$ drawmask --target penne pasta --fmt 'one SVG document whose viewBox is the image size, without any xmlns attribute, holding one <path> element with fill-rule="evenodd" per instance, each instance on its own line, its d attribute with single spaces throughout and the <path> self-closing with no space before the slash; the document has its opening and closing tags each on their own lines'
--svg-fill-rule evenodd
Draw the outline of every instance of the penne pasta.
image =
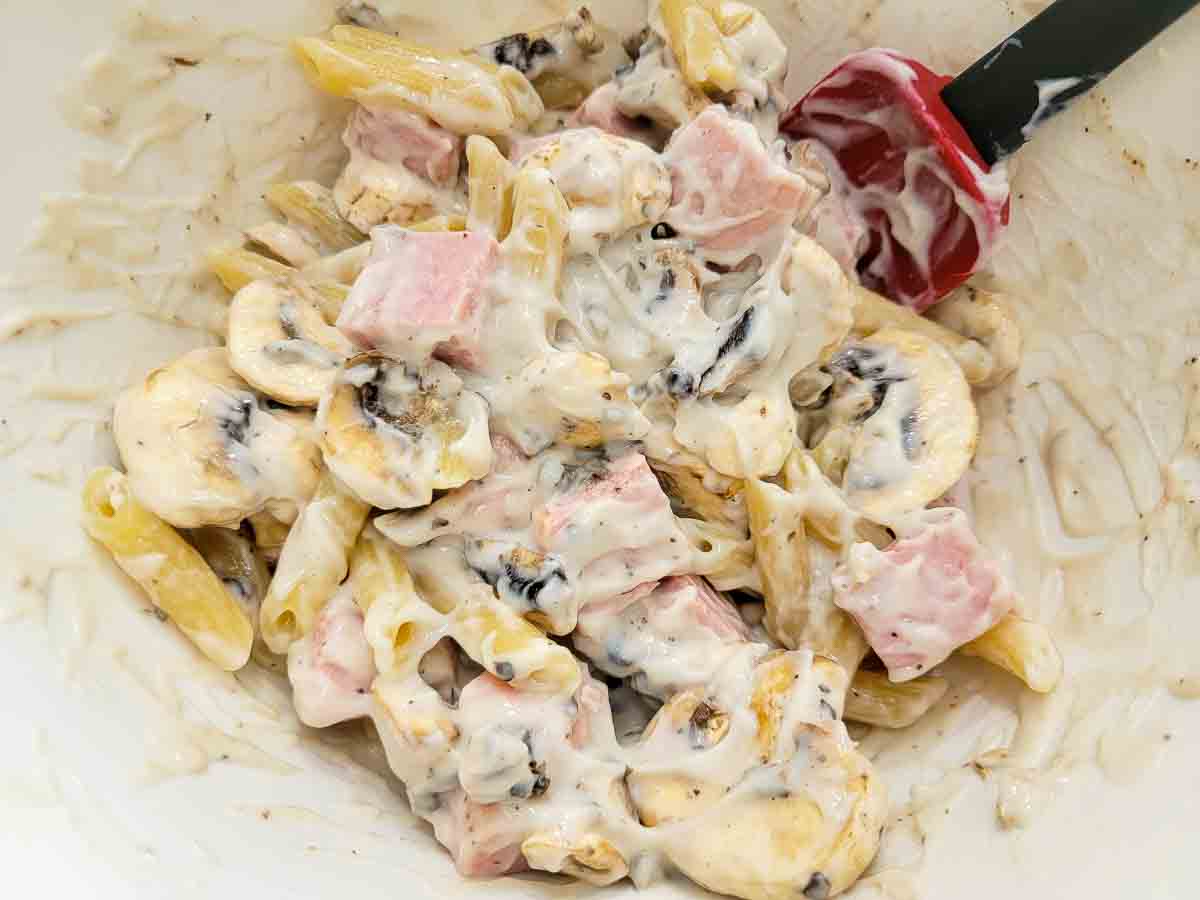
<svg viewBox="0 0 1200 900">
<path fill-rule="evenodd" d="M 569 649 L 550 640 L 537 628 L 495 598 L 490 589 L 478 591 L 469 601 L 461 604 L 451 613 L 449 633 L 469 656 L 497 678 L 520 688 L 539 692 L 569 694 L 575 691 L 581 680 L 580 666 Z"/>
<path fill-rule="evenodd" d="M 228 291 L 233 295 L 255 281 L 274 279 L 290 280 L 307 277 L 294 268 L 271 258 L 244 248 L 224 248 L 211 251 L 208 255 L 209 266 Z M 327 321 L 334 321 L 349 292 L 349 284 L 327 279 L 309 279 L 314 297 Z M 312 266 L 321 265 L 319 261 Z"/>
<path fill-rule="evenodd" d="M 342 285 L 352 285 L 367 263 L 372 247 L 370 240 L 318 260 L 302 269 L 302 274 L 315 283 L 333 282 Z"/>
<path fill-rule="evenodd" d="M 896 729 L 908 727 L 927 713 L 945 694 L 949 685 L 946 679 L 931 674 L 903 683 L 892 683 L 885 672 L 860 670 L 854 676 L 847 695 L 843 718 L 848 720 L 883 728 Z"/>
<path fill-rule="evenodd" d="M 349 582 L 355 601 L 365 614 L 364 630 L 374 656 L 376 667 L 380 673 L 415 669 L 423 654 L 440 638 L 446 619 L 418 595 L 404 558 L 403 550 L 381 534 L 373 525 L 368 524 L 360 535 L 351 555 Z"/>
<path fill-rule="evenodd" d="M 540 167 L 520 170 L 514 182 L 512 227 L 502 246 L 514 275 L 537 285 L 551 294 L 556 290 L 563 263 L 568 212 L 567 204 L 548 171 Z"/>
<path fill-rule="evenodd" d="M 313 181 L 299 181 L 273 185 L 266 190 L 265 198 L 290 224 L 304 228 L 320 241 L 328 251 L 339 252 L 363 243 L 366 239 L 365 235 L 340 216 L 331 190 Z"/>
<path fill-rule="evenodd" d="M 960 648 L 960 652 L 967 656 L 978 657 L 1016 676 L 1032 690 L 1039 693 L 1049 693 L 1056 688 L 1063 674 L 1062 658 L 1049 632 L 1043 625 L 1009 614 L 984 634 Z"/>
<path fill-rule="evenodd" d="M 92 472 L 85 485 L 83 495 L 83 522 L 88 533 L 106 548 L 120 567 L 143 588 L 156 608 L 161 609 L 206 656 L 226 671 L 234 671 L 247 664 L 255 632 L 247 615 L 199 553 L 178 532 L 139 503 L 130 492 L 126 476 L 106 466 Z"/>
<path fill-rule="evenodd" d="M 426 115 L 446 129 L 459 134 L 500 134 L 529 125 L 542 114 L 544 107 L 535 89 L 523 75 L 510 67 L 498 67 L 476 57 L 418 46 L 387 34 L 345 24 L 332 29 L 329 39 L 303 38 L 296 41 L 295 48 L 311 79 L 323 90 L 340 97 L 396 103 Z"/>
<path fill-rule="evenodd" d="M 472 136 L 466 140 L 466 156 L 468 163 L 468 213 L 466 221 L 467 227 L 472 230 L 487 230 L 498 240 L 504 240 L 511 227 L 513 214 L 512 199 L 515 168 L 490 139 L 480 136 Z"/>
<path fill-rule="evenodd" d="M 244 233 L 246 240 L 246 248 L 254 252 L 260 252 L 292 268 L 301 268 L 316 262 L 321 258 L 312 238 L 300 229 L 288 224 L 275 221 L 269 221 L 248 229 Z"/>
<path fill-rule="evenodd" d="M 209 267 L 231 294 L 235 294 L 249 284 L 257 280 L 289 277 L 297 271 L 292 267 L 266 256 L 244 248 L 220 248 L 209 252 L 207 260 Z"/>
<path fill-rule="evenodd" d="M 853 333 L 865 338 L 885 329 L 895 328 L 914 332 L 936 342 L 945 348 L 958 363 L 970 385 L 980 385 L 989 381 L 996 366 L 993 356 L 984 345 L 942 325 L 927 316 L 919 315 L 910 308 L 890 300 L 856 283 L 854 287 L 857 298 L 854 313 Z"/>
<path fill-rule="evenodd" d="M 365 523 L 370 507 L 344 490 L 331 473 L 324 471 L 310 503 L 301 511 L 287 538 L 261 610 L 260 626 L 264 641 L 275 653 L 284 653 L 294 641 L 308 633 L 320 611 L 347 574 L 349 553 Z"/>
<path fill-rule="evenodd" d="M 693 548 L 692 572 L 704 576 L 718 591 L 743 590 L 759 594 L 763 592 L 761 576 L 755 562 L 755 550 L 753 542 L 744 528 L 690 518 L 676 520 Z"/>
<path fill-rule="evenodd" d="M 667 41 L 678 62 L 685 79 L 694 86 L 708 92 L 723 93 L 732 91 L 737 85 L 737 65 L 726 46 L 722 28 L 723 23 L 727 30 L 738 24 L 734 21 L 726 23 L 720 12 L 721 3 L 711 0 L 660 0 L 659 9 Z"/>
<path fill-rule="evenodd" d="M 404 226 L 407 230 L 423 232 L 448 231 L 467 231 L 467 218 L 457 215 L 438 215 L 422 220 L 409 223 Z"/>
<path fill-rule="evenodd" d="M 806 503 L 800 497 L 773 484 L 752 479 L 746 482 L 745 495 L 757 566 L 761 577 L 766 611 L 765 625 L 769 634 L 789 649 L 805 647 L 834 659 L 853 674 L 869 647 L 860 630 L 850 617 L 836 607 L 829 592 L 814 590 L 809 542 L 805 524 Z"/>
</svg>

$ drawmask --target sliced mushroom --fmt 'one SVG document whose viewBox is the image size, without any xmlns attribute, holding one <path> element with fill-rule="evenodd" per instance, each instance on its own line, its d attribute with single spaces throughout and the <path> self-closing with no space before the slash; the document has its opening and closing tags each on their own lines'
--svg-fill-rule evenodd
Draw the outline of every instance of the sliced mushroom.
<svg viewBox="0 0 1200 900">
<path fill-rule="evenodd" d="M 257 623 L 259 610 L 271 578 L 265 562 L 256 550 L 250 528 L 244 524 L 240 530 L 216 527 L 207 527 L 186 532 L 184 536 L 202 556 L 236 602 L 243 608 L 252 623 Z"/>
<path fill-rule="evenodd" d="M 627 875 L 629 871 L 626 860 L 611 842 L 599 835 L 588 833 L 576 839 L 569 839 L 556 832 L 540 832 L 525 839 L 521 845 L 522 853 L 530 867 L 537 870 L 565 874 L 597 886 L 603 886 L 614 883 Z"/>
<path fill-rule="evenodd" d="M 844 490 L 852 507 L 880 523 L 923 507 L 950 489 L 968 468 L 978 439 L 978 418 L 968 384 L 959 365 L 944 347 L 927 337 L 899 329 L 883 329 L 866 340 L 846 346 L 827 364 L 834 381 L 816 414 L 823 422 L 812 434 L 817 442 L 812 453 L 824 473 Z"/>
<path fill-rule="evenodd" d="M 548 109 L 560 109 L 576 106 L 589 92 L 611 76 L 614 69 L 628 61 L 616 37 L 597 26 L 590 11 L 581 6 L 558 23 L 541 29 L 509 35 L 476 48 L 475 52 L 490 62 L 514 67 L 531 81 Z"/>
<path fill-rule="evenodd" d="M 374 352 L 349 358 L 321 402 L 318 417 L 324 461 L 343 483 L 362 499 L 381 509 L 410 508 L 430 504 L 434 490 L 453 489 L 489 473 L 493 451 L 489 438 L 487 405 L 480 396 L 464 388 L 461 380 L 447 365 L 434 361 L 419 369 Z"/>
<path fill-rule="evenodd" d="M 316 293 L 299 279 L 254 282 L 239 291 L 232 301 L 229 312 L 228 343 L 230 362 L 235 371 L 258 390 L 283 403 L 305 406 L 315 406 L 336 375 L 341 364 L 354 350 L 353 345 L 339 330 L 324 319 Z"/>
<path fill-rule="evenodd" d="M 846 670 L 828 658 L 776 650 L 762 659 L 756 670 L 756 679 L 749 705 L 757 721 L 756 737 L 763 763 L 778 759 L 789 745 L 793 737 L 785 733 L 785 726 L 789 725 L 788 713 L 794 711 L 797 702 L 796 689 L 801 679 L 809 679 L 818 687 L 812 695 L 801 699 L 808 708 L 804 710 L 806 720 L 820 723 L 841 719 L 842 705 L 849 683 Z"/>
<path fill-rule="evenodd" d="M 664 853 L 685 875 L 711 890 L 753 900 L 829 897 L 851 885 L 877 851 L 887 807 L 883 787 L 866 758 L 855 750 L 838 715 L 847 679 L 842 667 L 805 651 L 767 652 L 759 645 L 747 645 L 717 672 L 706 690 L 683 691 L 664 704 L 631 754 L 631 770 L 626 779 L 637 814 L 644 826 L 660 828 Z"/>
<path fill-rule="evenodd" d="M 710 470 L 703 473 L 684 465 L 674 465 L 650 459 L 650 464 L 665 492 L 671 500 L 673 509 L 678 516 L 699 518 L 708 521 L 744 529 L 747 525 L 747 513 L 742 481 L 726 478 Z"/>
<path fill-rule="evenodd" d="M 756 769 L 707 811 L 672 828 L 665 845 L 668 858 L 684 875 L 712 891 L 752 900 L 779 900 L 802 897 L 808 900 L 824 900 L 845 890 L 857 879 L 876 854 L 887 813 L 886 791 L 866 758 L 854 748 L 840 722 L 797 726 L 798 749 L 788 761 Z"/>
<path fill-rule="evenodd" d="M 247 520 L 251 527 L 256 547 L 265 561 L 272 566 L 277 562 L 290 530 L 291 525 L 280 520 L 266 511 L 252 514 Z"/>
<path fill-rule="evenodd" d="M 978 343 L 986 349 L 987 370 L 977 379 L 972 379 L 972 383 L 982 388 L 994 387 L 1003 381 L 1020 365 L 1021 349 L 1021 335 L 1008 302 L 1003 296 L 967 285 L 959 289 L 927 312 L 929 318 L 972 343 Z"/>
<path fill-rule="evenodd" d="M 531 732 L 516 725 L 504 725 L 492 723 L 475 730 L 469 735 L 460 751 L 460 763 L 459 780 L 470 798 L 477 803 L 499 803 L 536 798 L 545 794 L 550 782 L 545 773 L 545 761 L 536 757 Z"/>
<path fill-rule="evenodd" d="M 207 525 L 237 526 L 244 518 L 266 509 L 283 521 L 291 521 L 313 491 L 321 468 L 319 451 L 303 429 L 270 409 L 231 368 L 224 348 L 202 348 L 150 373 L 143 382 L 124 391 L 116 402 L 113 424 L 114 436 L 136 497 L 157 515 L 177 527 L 195 528 Z"/>
<path fill-rule="evenodd" d="M 636 120 L 649 120 L 669 133 L 692 119 L 711 102 L 707 97 L 689 84 L 676 66 L 668 48 L 656 36 L 640 47 L 634 66 L 618 73 L 615 79 L 618 87 L 616 106 L 623 115 Z"/>
<path fill-rule="evenodd" d="M 672 185 L 670 173 L 660 156 L 640 142 L 612 135 L 593 128 L 568 130 L 538 147 L 521 162 L 523 166 L 544 168 L 549 171 L 570 209 L 568 247 L 577 251 L 597 248 L 600 241 L 610 239 L 634 227 L 659 221 L 671 203 Z"/>
<path fill-rule="evenodd" d="M 706 781 L 681 768 L 644 771 L 637 767 L 626 778 L 632 804 L 642 824 L 647 827 L 653 827 L 699 815 L 727 790 L 727 785 Z M 706 752 L 716 747 L 729 735 L 732 719 L 730 713 L 717 707 L 703 689 L 695 688 L 677 693 L 661 708 L 648 725 L 642 737 L 642 745 L 649 746 L 655 741 L 674 746 L 681 753 Z"/>
<path fill-rule="evenodd" d="M 630 396 L 630 378 L 623 373 L 614 370 L 606 358 L 598 354 L 572 351 L 553 351 L 531 360 L 516 377 L 488 395 L 497 428 L 528 455 L 535 455 L 556 442 L 576 447 L 597 447 L 609 442 L 634 441 L 646 435 L 651 425 Z"/>
</svg>

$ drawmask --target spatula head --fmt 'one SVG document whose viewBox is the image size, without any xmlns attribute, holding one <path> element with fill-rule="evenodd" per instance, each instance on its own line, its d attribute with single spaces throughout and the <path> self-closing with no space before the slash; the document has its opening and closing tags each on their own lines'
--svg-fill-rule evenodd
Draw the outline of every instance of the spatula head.
<svg viewBox="0 0 1200 900">
<path fill-rule="evenodd" d="M 966 280 L 984 263 L 1009 217 L 1009 187 L 1002 165 L 989 168 L 938 94 L 951 80 L 894 51 L 873 48 L 849 56 L 781 117 L 781 131 L 795 138 L 815 138 L 828 148 L 841 171 L 830 175 L 844 190 L 849 213 L 859 216 L 869 231 L 869 246 L 857 266 L 864 284 L 920 312 Z"/>
</svg>

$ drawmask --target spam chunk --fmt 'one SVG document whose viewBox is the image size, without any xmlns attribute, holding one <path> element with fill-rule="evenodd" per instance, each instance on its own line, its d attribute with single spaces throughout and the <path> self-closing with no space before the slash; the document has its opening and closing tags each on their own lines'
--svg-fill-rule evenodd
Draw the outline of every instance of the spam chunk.
<svg viewBox="0 0 1200 900">
<path fill-rule="evenodd" d="M 528 870 L 520 846 L 526 829 L 517 827 L 520 823 L 514 822 L 510 809 L 501 804 L 482 804 L 470 799 L 464 790 L 458 789 L 443 797 L 441 806 L 431 818 L 437 840 L 451 853 L 460 876 L 481 878 L 496 877 Z"/>
<path fill-rule="evenodd" d="M 864 631 L 872 648 L 886 665 L 892 682 L 913 680 L 946 659 L 952 651 L 982 634 L 1013 608 L 1015 597 L 995 562 L 988 558 L 969 526 L 965 512 L 949 507 L 925 510 L 915 515 L 907 528 L 897 530 L 898 539 L 882 552 L 867 542 L 854 545 L 849 560 L 834 573 L 835 603 L 854 617 Z"/>
<path fill-rule="evenodd" d="M 319 614 L 312 632 L 291 646 L 288 656 L 288 675 L 293 687 L 293 701 L 301 721 L 312 727 L 324 727 L 369 714 L 371 705 L 369 692 L 376 673 L 371 649 L 364 633 L 364 617 L 349 591 L 343 590 L 334 595 Z"/>
<path fill-rule="evenodd" d="M 464 687 L 459 699 L 461 733 L 459 781 L 462 788 L 449 793 L 430 817 L 439 841 L 453 854 L 460 874 L 473 877 L 496 876 L 528 868 L 520 849 L 523 842 L 538 831 L 555 791 L 576 790 L 605 797 L 621 780 L 625 768 L 616 762 L 593 764 L 595 784 L 560 780 L 576 778 L 580 762 L 610 755 L 616 746 L 606 687 L 583 671 L 580 686 L 572 695 L 524 692 L 488 674 L 480 675 Z M 583 821 L 562 824 L 569 830 L 587 824 Z"/>
<path fill-rule="evenodd" d="M 358 106 L 350 119 L 343 140 L 351 150 L 359 150 L 376 161 L 401 166 L 439 186 L 455 182 L 459 171 L 463 141 L 461 137 L 452 134 L 421 115 L 401 109 Z"/>
<path fill-rule="evenodd" d="M 338 327 L 360 347 L 383 351 L 403 360 L 420 363 L 432 355 L 450 364 L 473 369 L 481 360 L 481 329 L 487 301 L 486 284 L 496 266 L 499 247 L 492 237 L 482 232 L 416 232 L 393 226 L 381 226 L 372 232 L 373 245 L 370 260 L 355 283 L 337 321 Z"/>
<path fill-rule="evenodd" d="M 599 87 L 590 94 L 568 120 L 568 128 L 594 127 L 618 137 L 638 140 L 651 144 L 655 142 L 655 133 L 653 124 L 646 119 L 641 120 L 628 116 L 621 112 L 617 105 L 619 87 L 615 81 L 611 81 Z"/>
<path fill-rule="evenodd" d="M 421 115 L 400 109 L 359 106 L 351 116 L 342 137 L 351 157 L 334 187 L 334 200 L 342 216 L 363 233 L 384 222 L 401 224 L 457 210 L 462 201 L 454 190 L 461 161 L 462 139 L 449 133 Z"/>
<path fill-rule="evenodd" d="M 673 198 L 666 219 L 681 235 L 696 240 L 703 248 L 734 263 L 756 252 L 769 259 L 795 221 L 821 197 L 818 191 L 797 173 L 771 157 L 753 125 L 734 118 L 720 105 L 712 105 L 673 136 L 664 154 L 673 179 Z"/>
<path fill-rule="evenodd" d="M 750 640 L 750 631 L 732 603 L 700 577 L 689 575 L 668 578 L 657 584 L 645 584 L 610 600 L 591 603 L 580 612 L 578 627 L 573 637 L 575 648 L 589 658 L 600 670 L 618 677 L 632 677 L 635 690 L 665 700 L 679 691 L 706 684 L 725 658 L 724 647 Z"/>
</svg>

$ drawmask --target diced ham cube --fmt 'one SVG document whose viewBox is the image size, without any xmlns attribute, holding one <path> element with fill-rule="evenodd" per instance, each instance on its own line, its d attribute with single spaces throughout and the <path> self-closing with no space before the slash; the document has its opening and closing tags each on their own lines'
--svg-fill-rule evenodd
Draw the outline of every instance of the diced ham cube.
<svg viewBox="0 0 1200 900">
<path fill-rule="evenodd" d="M 393 226 L 380 226 L 372 231 L 372 252 L 366 267 L 356 281 L 338 317 L 337 326 L 360 347 L 382 350 L 403 359 L 422 364 L 431 354 L 451 364 L 473 369 L 481 361 L 480 335 L 487 299 L 486 284 L 497 264 L 498 243 L 484 232 L 416 232 Z"/>
<path fill-rule="evenodd" d="M 670 503 L 644 456 L 634 451 L 608 463 L 603 468 L 585 474 L 565 490 L 556 494 L 549 502 L 534 512 L 535 534 L 539 543 L 548 549 L 559 544 L 564 530 L 579 518 L 581 511 L 605 501 L 620 503 L 626 516 L 651 515 L 670 509 Z"/>
<path fill-rule="evenodd" d="M 636 119 L 625 115 L 616 107 L 619 88 L 615 81 L 610 81 L 595 89 L 572 115 L 566 124 L 568 128 L 595 127 L 615 136 L 652 143 L 654 139 L 654 130 Z"/>
<path fill-rule="evenodd" d="M 953 650 L 984 633 L 1013 608 L 1015 598 L 1005 578 L 975 537 L 962 510 L 948 507 L 921 511 L 908 528 L 898 531 L 898 539 L 882 552 L 869 543 L 858 543 L 851 549 L 850 558 L 832 576 L 836 604 L 856 618 L 871 646 L 885 664 L 892 681 L 899 682 L 914 679 L 946 659 Z"/>
<path fill-rule="evenodd" d="M 530 137 L 512 139 L 509 150 L 509 158 L 514 164 L 518 164 L 534 152 L 560 139 L 561 132 L 552 132 L 552 133 Z"/>
<path fill-rule="evenodd" d="M 609 699 L 609 693 L 607 685 L 593 677 L 584 666 L 583 678 L 574 698 L 579 711 L 570 734 L 569 742 L 572 747 L 580 749 L 599 746 L 605 750 L 616 746 L 616 738 L 613 714 Z"/>
<path fill-rule="evenodd" d="M 803 222 L 803 232 L 812 238 L 836 260 L 844 272 L 851 277 L 857 279 L 857 264 L 868 248 L 869 236 L 865 221 L 852 213 L 845 198 L 834 188 L 818 202 Z"/>
<path fill-rule="evenodd" d="M 529 868 L 521 852 L 521 844 L 527 834 L 517 820 L 519 813 L 505 804 L 481 804 L 469 799 L 464 791 L 460 789 L 443 796 L 440 807 L 430 818 L 437 840 L 451 853 L 458 871 L 464 877 L 488 878 L 525 871 Z"/>
<path fill-rule="evenodd" d="M 545 502 L 533 510 L 533 536 L 540 549 L 560 555 L 579 575 L 576 585 L 576 599 L 580 609 L 593 600 L 615 596 L 641 584 L 685 571 L 691 557 L 690 547 L 671 510 L 670 502 L 643 456 L 635 451 L 597 466 L 590 463 L 564 476 L 564 484 Z"/>
<path fill-rule="evenodd" d="M 575 648 L 594 662 L 597 668 L 617 677 L 633 677 L 633 686 L 641 692 L 665 700 L 678 691 L 708 683 L 725 656 L 721 650 L 728 645 L 749 641 L 752 633 L 732 603 L 700 577 L 690 575 L 667 578 L 658 584 L 643 585 L 610 600 L 591 603 L 582 610 L 573 638 Z"/>
<path fill-rule="evenodd" d="M 351 116 L 342 140 L 352 152 L 358 151 L 379 162 L 401 166 L 439 186 L 444 186 L 455 181 L 459 171 L 463 143 L 462 138 L 452 134 L 421 115 L 397 108 L 363 106 L 359 105 Z"/>
<path fill-rule="evenodd" d="M 288 655 L 288 675 L 293 687 L 293 702 L 301 721 L 312 727 L 324 727 L 370 714 L 371 708 L 370 689 L 376 674 L 372 651 L 364 632 L 364 617 L 349 591 L 339 591 L 329 601 L 319 615 L 311 632 L 291 646 Z"/>
<path fill-rule="evenodd" d="M 564 771 L 570 772 L 575 751 L 602 744 L 603 752 L 614 752 L 616 745 L 606 687 L 586 673 L 574 696 L 521 691 L 487 673 L 479 676 L 463 688 L 459 700 L 461 730 L 459 778 L 463 787 L 444 796 L 438 808 L 430 816 L 437 838 L 453 854 L 459 873 L 471 877 L 492 877 L 528 869 L 520 850 L 522 842 L 545 825 L 541 799 Z M 484 803 L 472 798 L 482 796 L 508 798 Z"/>
<path fill-rule="evenodd" d="M 673 197 L 666 219 L 682 236 L 693 239 L 710 251 L 720 251 L 728 261 L 738 261 L 783 238 L 794 222 L 818 200 L 821 194 L 800 175 L 771 158 L 752 124 L 733 118 L 723 106 L 713 104 L 675 134 L 663 154 L 672 175 Z"/>
</svg>

